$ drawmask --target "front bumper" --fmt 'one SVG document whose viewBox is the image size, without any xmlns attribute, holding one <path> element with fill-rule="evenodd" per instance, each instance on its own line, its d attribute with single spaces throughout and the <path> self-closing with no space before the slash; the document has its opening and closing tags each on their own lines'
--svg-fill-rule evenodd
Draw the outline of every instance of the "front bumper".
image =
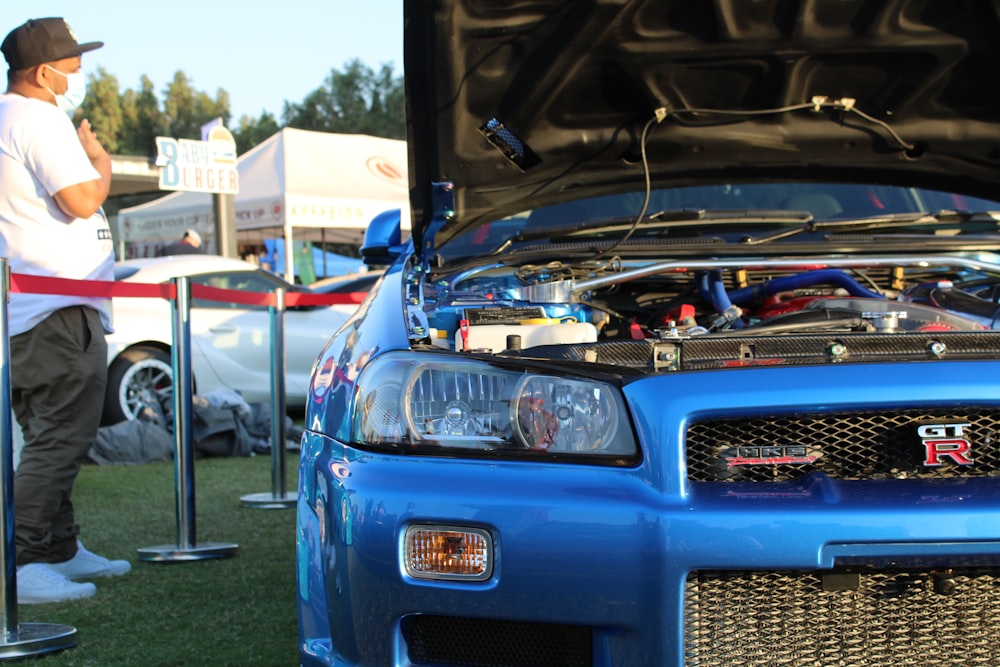
<svg viewBox="0 0 1000 667">
<path fill-rule="evenodd" d="M 885 397 L 908 396 L 907 405 L 951 402 L 955 396 L 983 405 L 1000 394 L 981 368 L 953 366 L 952 383 L 929 388 L 914 381 L 921 368 L 885 368 L 880 386 L 861 392 L 848 376 L 862 369 L 791 369 L 729 373 L 725 392 L 718 389 L 719 374 L 688 375 L 682 399 L 676 385 L 683 376 L 651 378 L 626 388 L 645 456 L 639 467 L 627 468 L 397 456 L 359 451 L 312 431 L 305 437 L 300 475 L 299 604 L 303 665 L 357 665 L 477 664 L 633 665 L 901 664 L 931 652 L 946 665 L 990 658 L 1000 625 L 1000 485 L 995 478 L 838 480 L 822 474 L 779 483 L 687 481 L 682 443 L 685 424 L 700 415 L 798 404 L 835 409 L 888 402 Z M 483 582 L 426 581 L 409 578 L 402 565 L 402 535 L 412 524 L 439 524 L 484 529 L 494 537 L 494 576 Z M 799 386 L 808 372 L 816 389 L 768 390 L 768 386 Z"/>
</svg>

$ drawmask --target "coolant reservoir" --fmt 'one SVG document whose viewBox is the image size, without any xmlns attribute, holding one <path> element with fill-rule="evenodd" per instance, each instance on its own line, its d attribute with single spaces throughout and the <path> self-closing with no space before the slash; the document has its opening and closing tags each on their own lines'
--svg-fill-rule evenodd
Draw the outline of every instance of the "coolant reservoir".
<svg viewBox="0 0 1000 667">
<path fill-rule="evenodd" d="M 468 326 L 464 336 L 461 328 L 455 333 L 454 342 L 456 350 L 500 352 L 507 349 L 508 335 L 516 335 L 520 337 L 520 345 L 522 349 L 540 345 L 596 342 L 597 338 L 596 326 L 588 322 L 562 322 L 552 320 L 545 323 L 504 324 L 489 324 Z"/>
</svg>

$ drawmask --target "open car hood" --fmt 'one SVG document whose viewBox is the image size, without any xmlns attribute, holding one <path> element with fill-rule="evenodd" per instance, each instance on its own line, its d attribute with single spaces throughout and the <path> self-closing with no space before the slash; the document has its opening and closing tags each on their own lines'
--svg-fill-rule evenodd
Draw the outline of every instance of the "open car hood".
<svg viewBox="0 0 1000 667">
<path fill-rule="evenodd" d="M 950 0 L 679 1 L 627 0 L 524 0 L 512 3 L 481 0 L 408 0 L 405 4 L 405 59 L 413 236 L 417 249 L 439 246 L 455 235 L 517 211 L 580 197 L 642 189 L 647 170 L 654 187 L 745 181 L 789 180 L 860 181 L 942 188 L 995 199 L 1000 183 L 1000 26 L 997 3 Z M 452 183 L 443 199 L 433 183 Z"/>
</svg>

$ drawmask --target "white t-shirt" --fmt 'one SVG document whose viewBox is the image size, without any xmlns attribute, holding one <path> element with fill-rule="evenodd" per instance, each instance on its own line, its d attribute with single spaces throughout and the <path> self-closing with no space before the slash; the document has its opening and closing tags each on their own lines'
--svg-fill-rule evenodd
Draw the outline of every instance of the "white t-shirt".
<svg viewBox="0 0 1000 667">
<path fill-rule="evenodd" d="M 114 254 L 113 241 L 107 220 L 102 210 L 87 219 L 76 219 L 65 214 L 54 199 L 54 194 L 67 187 L 101 177 L 83 150 L 71 119 L 55 105 L 14 94 L 1 94 L 0 99 L 0 257 L 6 257 L 12 273 L 79 279 L 109 281 L 113 279 Z M 54 311 L 73 305 L 89 305 L 99 312 L 106 332 L 112 332 L 110 299 L 79 296 L 11 293 L 8 311 L 8 328 L 11 336 L 28 331 Z"/>
</svg>

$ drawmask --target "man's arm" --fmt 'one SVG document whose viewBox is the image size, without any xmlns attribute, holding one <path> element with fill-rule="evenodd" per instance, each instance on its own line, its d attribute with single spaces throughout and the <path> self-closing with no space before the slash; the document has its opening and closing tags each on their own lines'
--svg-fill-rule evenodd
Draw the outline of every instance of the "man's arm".
<svg viewBox="0 0 1000 667">
<path fill-rule="evenodd" d="M 96 134 L 92 131 L 89 121 L 85 119 L 81 123 L 77 133 L 85 152 L 101 178 L 72 185 L 57 192 L 54 196 L 57 203 L 66 214 L 76 218 L 89 218 L 102 206 L 110 191 L 111 175 L 111 157 L 97 139 Z"/>
</svg>

